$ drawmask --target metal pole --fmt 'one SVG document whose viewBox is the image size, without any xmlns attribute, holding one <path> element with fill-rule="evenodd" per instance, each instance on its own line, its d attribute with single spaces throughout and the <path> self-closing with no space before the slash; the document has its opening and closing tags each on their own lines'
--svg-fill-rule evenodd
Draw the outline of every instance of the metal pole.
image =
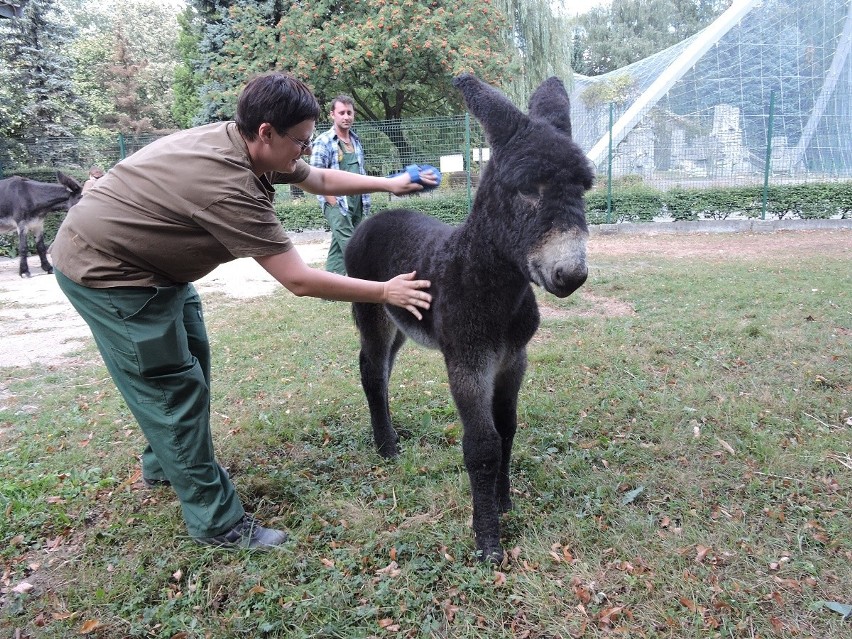
<svg viewBox="0 0 852 639">
<path fill-rule="evenodd" d="M 126 158 L 126 150 L 125 139 L 123 133 L 119 131 L 119 159 L 122 160 Z"/>
<path fill-rule="evenodd" d="M 769 115 L 767 135 L 767 146 L 765 162 L 762 210 L 761 219 L 765 220 L 768 198 L 768 188 L 771 164 L 771 154 L 774 114 L 775 100 L 775 91 L 773 90 L 770 95 Z"/>
<path fill-rule="evenodd" d="M 472 172 L 471 151 L 471 141 L 470 118 L 470 114 L 466 112 L 465 117 L 465 163 L 467 168 L 466 175 L 466 182 L 468 205 L 468 214 L 470 214 L 472 207 L 472 181 L 471 176 Z M 480 172 L 481 170 L 481 156 L 480 158 Z"/>
<path fill-rule="evenodd" d="M 611 224 L 612 204 L 612 184 L 613 136 L 614 108 L 614 103 L 609 103 L 609 143 L 607 163 L 607 199 L 606 222 Z"/>
</svg>

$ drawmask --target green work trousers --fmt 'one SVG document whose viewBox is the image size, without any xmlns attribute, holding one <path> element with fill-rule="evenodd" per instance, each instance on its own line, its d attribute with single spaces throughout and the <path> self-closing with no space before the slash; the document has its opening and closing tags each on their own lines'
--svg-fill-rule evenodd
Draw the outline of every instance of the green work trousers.
<svg viewBox="0 0 852 639">
<path fill-rule="evenodd" d="M 331 241 L 326 263 L 326 270 L 338 274 L 345 275 L 344 251 L 347 244 L 363 217 L 363 204 L 361 195 L 348 196 L 348 214 L 344 215 L 338 206 L 323 205 L 323 212 L 331 230 Z M 339 169 L 356 174 L 360 174 L 359 155 L 355 152 L 347 152 L 340 141 L 341 158 L 339 162 Z"/>
<path fill-rule="evenodd" d="M 324 215 L 331 229 L 331 239 L 326 264 L 326 270 L 338 274 L 345 275 L 344 250 L 362 216 L 359 205 L 357 213 L 351 211 L 347 216 L 341 213 L 339 206 L 332 206 L 325 204 L 323 208 Z M 360 200 L 361 196 L 354 196 Z"/>
<path fill-rule="evenodd" d="M 142 455 L 142 475 L 149 479 L 167 479 L 178 495 L 189 534 L 195 537 L 211 537 L 229 531 L 245 514 L 231 480 L 215 459 L 210 424 L 210 349 L 199 296 L 192 283 L 163 287 L 127 287 L 95 289 L 79 285 L 55 270 L 57 282 L 74 307 L 87 323 L 111 376 L 145 435 L 148 445 Z"/>
</svg>

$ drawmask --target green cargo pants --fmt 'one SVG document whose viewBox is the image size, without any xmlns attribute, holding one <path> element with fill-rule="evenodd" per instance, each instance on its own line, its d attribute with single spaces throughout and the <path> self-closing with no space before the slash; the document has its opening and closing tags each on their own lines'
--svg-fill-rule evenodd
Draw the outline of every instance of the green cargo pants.
<svg viewBox="0 0 852 639">
<path fill-rule="evenodd" d="M 361 220 L 360 207 L 358 213 L 352 212 L 345 214 L 341 213 L 339 206 L 331 206 L 326 203 L 323 207 L 323 212 L 331 230 L 331 239 L 326 264 L 326 270 L 338 274 L 345 275 L 344 251 L 356 227 Z"/>
<path fill-rule="evenodd" d="M 168 479 L 178 496 L 189 534 L 195 537 L 211 537 L 227 532 L 243 517 L 244 511 L 231 480 L 215 459 L 210 424 L 210 351 L 199 295 L 192 284 L 163 287 L 129 287 L 94 289 L 77 284 L 55 269 L 57 283 L 90 328 L 108 370 L 149 443 L 142 456 L 143 476 L 150 479 Z"/>
</svg>

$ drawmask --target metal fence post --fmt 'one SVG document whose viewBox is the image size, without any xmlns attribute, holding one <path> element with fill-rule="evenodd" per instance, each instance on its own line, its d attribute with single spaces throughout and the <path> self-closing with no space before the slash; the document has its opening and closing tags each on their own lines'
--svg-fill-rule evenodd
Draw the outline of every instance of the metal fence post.
<svg viewBox="0 0 852 639">
<path fill-rule="evenodd" d="M 607 163 L 607 199 L 606 222 L 611 224 L 612 218 L 612 185 L 613 137 L 614 111 L 614 103 L 610 102 L 609 107 L 609 141 Z"/>
<path fill-rule="evenodd" d="M 126 148 L 125 139 L 123 133 L 119 131 L 118 137 L 119 135 L 118 143 L 119 141 L 119 159 L 122 160 L 126 158 Z"/>
<path fill-rule="evenodd" d="M 772 141 L 774 113 L 775 99 L 775 91 L 772 90 L 770 96 L 769 114 L 767 136 L 767 146 L 765 163 L 761 219 L 765 221 L 768 199 L 768 187 L 770 174 Z"/>
<path fill-rule="evenodd" d="M 470 118 L 470 114 L 466 112 L 465 117 L 465 162 L 467 170 L 466 171 L 466 182 L 468 205 L 468 214 L 470 214 L 472 207 L 472 172 L 471 149 L 471 139 Z"/>
</svg>

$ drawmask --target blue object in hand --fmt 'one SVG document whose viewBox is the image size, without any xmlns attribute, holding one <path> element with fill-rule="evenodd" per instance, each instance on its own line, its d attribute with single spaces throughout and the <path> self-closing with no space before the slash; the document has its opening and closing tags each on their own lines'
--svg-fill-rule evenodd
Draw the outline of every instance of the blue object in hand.
<svg viewBox="0 0 852 639">
<path fill-rule="evenodd" d="M 441 183 L 442 176 L 440 170 L 429 164 L 417 165 L 413 164 L 405 167 L 404 171 L 394 173 L 388 176 L 392 178 L 402 174 L 404 172 L 408 173 L 413 183 L 421 184 L 423 188 L 422 192 L 428 192 L 438 187 Z M 436 185 L 427 185 L 421 181 L 421 172 L 425 172 L 427 171 L 431 171 L 435 174 L 436 181 Z"/>
</svg>

